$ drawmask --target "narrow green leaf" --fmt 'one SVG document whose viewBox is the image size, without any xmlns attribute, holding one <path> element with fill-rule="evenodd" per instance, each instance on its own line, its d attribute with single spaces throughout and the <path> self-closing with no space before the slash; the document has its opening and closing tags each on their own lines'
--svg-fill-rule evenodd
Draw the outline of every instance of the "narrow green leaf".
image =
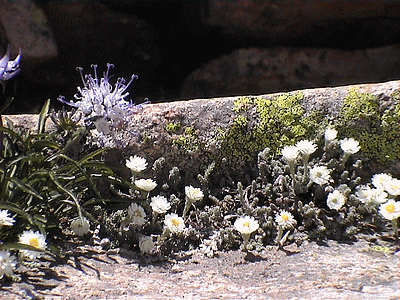
<svg viewBox="0 0 400 300">
<path fill-rule="evenodd" d="M 17 185 L 20 189 L 29 194 L 41 200 L 44 200 L 42 196 L 34 189 L 27 184 L 24 183 L 20 180 L 14 177 L 6 177 L 5 180 L 12 182 Z"/>
<path fill-rule="evenodd" d="M 40 115 L 39 113 L 38 128 L 38 134 L 44 133 L 45 129 L 45 125 L 49 110 L 50 104 L 50 99 L 48 99 L 45 103 L 41 110 Z"/>
</svg>

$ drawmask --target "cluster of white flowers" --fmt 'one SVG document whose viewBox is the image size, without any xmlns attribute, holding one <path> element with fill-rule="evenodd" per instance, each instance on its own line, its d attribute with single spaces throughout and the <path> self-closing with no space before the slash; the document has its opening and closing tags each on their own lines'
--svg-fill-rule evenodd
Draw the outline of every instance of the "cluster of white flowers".
<svg viewBox="0 0 400 300">
<path fill-rule="evenodd" d="M 83 236 L 87 233 L 88 233 L 90 228 L 90 224 L 88 220 L 86 218 L 82 217 L 78 217 L 71 221 L 71 229 L 76 236 Z"/>
<path fill-rule="evenodd" d="M 45 249 L 47 245 L 45 236 L 39 232 L 31 230 L 27 231 L 24 231 L 19 237 L 19 243 L 31 246 L 38 249 L 39 250 L 45 250 Z M 28 250 L 20 250 L 20 255 L 24 258 L 34 259 L 40 255 L 40 251 Z"/>
<path fill-rule="evenodd" d="M 368 205 L 372 205 L 381 204 L 387 201 L 388 194 L 381 188 L 371 188 L 370 186 L 366 185 L 362 185 L 357 187 L 355 194 L 358 200 L 364 204 Z"/>
</svg>

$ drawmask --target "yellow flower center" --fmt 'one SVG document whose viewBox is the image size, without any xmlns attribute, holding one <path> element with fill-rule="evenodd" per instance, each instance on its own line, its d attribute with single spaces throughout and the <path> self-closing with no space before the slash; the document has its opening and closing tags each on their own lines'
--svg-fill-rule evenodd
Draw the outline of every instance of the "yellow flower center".
<svg viewBox="0 0 400 300">
<path fill-rule="evenodd" d="M 39 248 L 39 244 L 40 246 L 38 238 L 31 238 L 29 241 L 29 245 L 34 247 Z"/>
<path fill-rule="evenodd" d="M 283 216 L 282 214 L 282 218 L 284 221 L 288 221 L 289 220 L 289 216 L 285 214 Z"/>
<path fill-rule="evenodd" d="M 243 226 L 250 227 L 250 223 L 249 222 L 245 222 L 244 221 Z"/>
<path fill-rule="evenodd" d="M 386 207 L 387 212 L 391 213 L 395 212 L 395 206 L 392 204 L 388 205 Z"/>
<path fill-rule="evenodd" d="M 179 226 L 181 222 L 180 221 L 176 219 L 172 219 L 171 222 L 174 226 Z"/>
</svg>

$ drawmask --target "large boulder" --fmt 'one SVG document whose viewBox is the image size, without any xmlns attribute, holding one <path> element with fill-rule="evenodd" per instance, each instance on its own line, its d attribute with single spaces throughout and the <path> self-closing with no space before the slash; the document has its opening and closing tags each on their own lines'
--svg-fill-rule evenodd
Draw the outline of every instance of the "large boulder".
<svg viewBox="0 0 400 300">
<path fill-rule="evenodd" d="M 202 98 L 232 95 L 261 94 L 313 87 L 322 87 L 361 83 L 366 82 L 376 82 L 399 78 L 400 65 L 400 44 L 386 47 L 351 51 L 333 49 L 309 48 L 261 48 L 239 49 L 211 61 L 190 74 L 183 83 L 181 96 L 188 98 Z"/>
</svg>

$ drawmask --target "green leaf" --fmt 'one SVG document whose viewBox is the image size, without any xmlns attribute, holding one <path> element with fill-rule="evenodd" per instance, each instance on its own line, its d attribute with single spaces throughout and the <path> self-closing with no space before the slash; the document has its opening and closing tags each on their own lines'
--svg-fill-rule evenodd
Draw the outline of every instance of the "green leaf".
<svg viewBox="0 0 400 300">
<path fill-rule="evenodd" d="M 41 200 L 44 200 L 42 196 L 34 189 L 27 184 L 24 183 L 20 180 L 14 177 L 6 177 L 5 180 L 12 182 L 17 185 L 20 189 L 27 193 L 32 195 Z"/>
<path fill-rule="evenodd" d="M 44 133 L 45 129 L 45 125 L 49 110 L 50 104 L 50 99 L 48 99 L 45 103 L 41 110 L 40 115 L 39 113 L 38 129 L 37 133 L 40 134 Z"/>
</svg>

